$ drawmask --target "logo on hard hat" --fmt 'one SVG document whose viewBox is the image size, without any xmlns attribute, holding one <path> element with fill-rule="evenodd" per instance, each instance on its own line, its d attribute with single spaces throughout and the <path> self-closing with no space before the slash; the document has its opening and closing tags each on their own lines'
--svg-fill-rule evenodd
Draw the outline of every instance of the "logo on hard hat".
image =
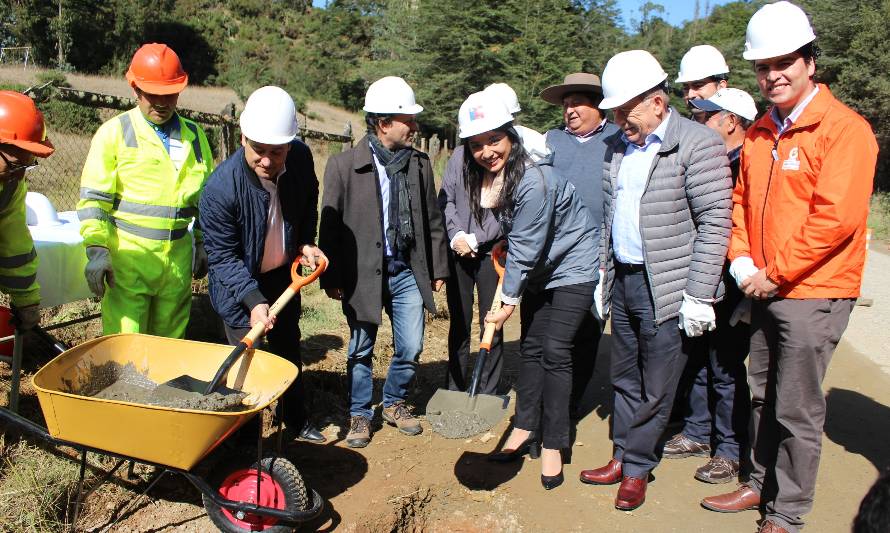
<svg viewBox="0 0 890 533">
<path fill-rule="evenodd" d="M 471 121 L 484 118 L 484 106 L 476 106 L 478 107 L 471 108 L 469 112 L 469 117 Z"/>
</svg>

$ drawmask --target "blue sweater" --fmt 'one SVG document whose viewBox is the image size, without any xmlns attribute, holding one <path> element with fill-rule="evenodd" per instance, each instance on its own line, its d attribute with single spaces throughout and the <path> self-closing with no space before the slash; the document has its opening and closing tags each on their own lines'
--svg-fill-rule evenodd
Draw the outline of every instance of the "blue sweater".
<svg viewBox="0 0 890 533">
<path fill-rule="evenodd" d="M 227 325 L 234 328 L 249 327 L 250 311 L 254 306 L 268 301 L 260 291 L 255 278 L 259 272 L 264 252 L 270 196 L 246 161 L 243 147 L 217 167 L 208 180 L 200 200 L 200 222 L 204 236 L 209 265 L 209 291 L 212 305 Z M 277 183 L 285 230 L 285 247 L 289 261 L 294 260 L 302 244 L 314 244 L 318 217 L 318 182 L 311 153 L 308 146 L 299 141 L 293 141 L 285 163 L 286 172 L 279 177 Z"/>
</svg>

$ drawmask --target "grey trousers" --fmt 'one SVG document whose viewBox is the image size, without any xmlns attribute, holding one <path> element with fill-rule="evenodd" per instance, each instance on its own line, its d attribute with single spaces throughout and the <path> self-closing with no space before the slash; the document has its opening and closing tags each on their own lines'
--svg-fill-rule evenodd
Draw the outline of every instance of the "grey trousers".
<svg viewBox="0 0 890 533">
<path fill-rule="evenodd" d="M 616 276 L 612 296 L 611 379 L 614 391 L 614 405 L 612 421 L 613 458 L 622 463 L 625 475 L 644 479 L 658 463 L 661 451 L 659 441 L 667 424 L 679 380 L 687 359 L 677 317 L 656 325 L 653 304 L 645 272 L 616 264 Z"/>
<path fill-rule="evenodd" d="M 761 494 L 761 501 L 766 504 L 766 517 L 791 532 L 796 532 L 805 525 L 802 517 L 812 509 L 821 449 L 822 432 L 825 419 L 826 403 L 821 385 L 833 353 L 848 323 L 849 317 L 855 303 L 855 299 L 794 299 L 776 298 L 753 302 L 748 380 L 752 396 L 751 428 L 751 488 Z"/>
</svg>

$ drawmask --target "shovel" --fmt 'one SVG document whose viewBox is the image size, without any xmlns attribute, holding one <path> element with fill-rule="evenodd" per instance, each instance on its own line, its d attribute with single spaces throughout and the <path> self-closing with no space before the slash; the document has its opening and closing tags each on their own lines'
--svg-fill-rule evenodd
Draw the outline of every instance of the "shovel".
<svg viewBox="0 0 890 533">
<path fill-rule="evenodd" d="M 263 336 L 265 329 L 265 323 L 257 322 L 241 340 L 221 365 L 213 378 L 204 391 L 204 395 L 208 395 L 214 392 L 225 380 L 230 368 L 246 350 L 252 349 L 255 343 Z M 291 274 L 292 282 L 272 305 L 269 310 L 269 317 L 273 319 L 301 288 L 311 283 L 325 271 L 327 264 L 323 259 L 318 262 L 315 270 L 305 277 L 299 274 L 299 262 L 302 256 L 298 256 L 294 261 L 291 268 Z M 239 381 L 243 381 L 246 370 L 243 364 L 238 376 Z"/>
<path fill-rule="evenodd" d="M 491 346 L 496 327 L 494 323 L 486 323 L 476 360 L 468 392 L 454 391 L 439 388 L 428 402 L 426 409 L 427 419 L 431 422 L 433 430 L 447 438 L 465 438 L 488 430 L 505 417 L 510 397 L 477 393 L 480 377 Z M 501 289 L 503 280 L 504 268 L 498 260 L 506 256 L 503 240 L 492 249 L 492 261 L 499 278 L 491 309 L 494 313 L 499 310 L 501 305 Z"/>
</svg>

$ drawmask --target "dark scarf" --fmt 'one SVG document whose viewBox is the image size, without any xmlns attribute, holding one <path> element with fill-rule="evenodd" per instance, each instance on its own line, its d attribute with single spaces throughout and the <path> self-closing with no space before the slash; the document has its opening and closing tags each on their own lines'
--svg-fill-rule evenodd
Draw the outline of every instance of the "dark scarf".
<svg viewBox="0 0 890 533">
<path fill-rule="evenodd" d="M 392 151 L 386 148 L 376 135 L 369 135 L 369 141 L 377 158 L 384 168 L 390 180 L 390 199 L 389 206 L 383 206 L 389 209 L 388 226 L 386 230 L 386 237 L 392 247 L 405 256 L 414 243 L 414 231 L 411 213 L 411 203 L 409 191 L 407 171 L 409 162 L 413 149 L 409 147 Z"/>
</svg>

